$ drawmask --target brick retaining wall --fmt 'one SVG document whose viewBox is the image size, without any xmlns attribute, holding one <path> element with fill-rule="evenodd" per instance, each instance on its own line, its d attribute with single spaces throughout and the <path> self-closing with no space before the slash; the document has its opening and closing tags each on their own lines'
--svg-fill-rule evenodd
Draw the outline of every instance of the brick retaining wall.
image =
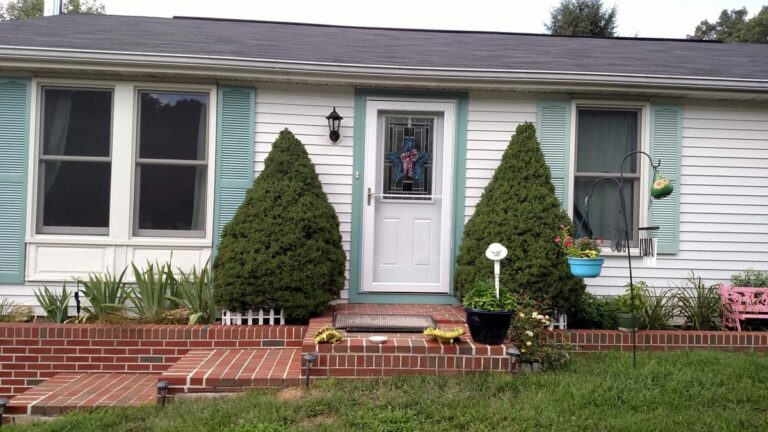
<svg viewBox="0 0 768 432">
<path fill-rule="evenodd" d="M 637 348 L 641 351 L 705 350 L 728 351 L 745 351 L 768 352 L 768 332 L 693 331 L 669 330 L 646 330 L 637 332 Z M 589 352 L 608 351 L 615 350 L 630 351 L 632 347 L 631 334 L 614 330 L 555 330 L 552 335 L 556 342 L 567 342 L 574 351 Z"/>
<path fill-rule="evenodd" d="M 20 393 L 60 372 L 159 372 L 167 369 L 191 349 L 212 348 L 294 347 L 301 347 L 307 326 L 231 326 L 211 325 L 203 326 L 167 325 L 136 325 L 52 324 L 25 323 L 21 324 L 0 324 L 0 396 L 9 397 Z"/>
</svg>

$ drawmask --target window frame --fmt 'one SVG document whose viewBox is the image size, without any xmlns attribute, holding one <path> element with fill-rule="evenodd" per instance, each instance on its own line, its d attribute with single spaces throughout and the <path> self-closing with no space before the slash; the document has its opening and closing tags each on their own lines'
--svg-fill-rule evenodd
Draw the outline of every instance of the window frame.
<svg viewBox="0 0 768 432">
<path fill-rule="evenodd" d="M 567 211 L 572 220 L 575 201 L 575 189 L 579 109 L 590 109 L 611 111 L 630 110 L 638 112 L 638 150 L 650 153 L 650 101 L 625 101 L 590 99 L 573 99 L 571 103 L 569 153 L 567 191 Z M 638 154 L 638 175 L 625 175 L 624 178 L 633 178 L 638 184 L 634 205 L 637 210 L 632 229 L 634 241 L 630 243 L 630 250 L 636 252 L 637 248 L 638 228 L 647 225 L 650 218 L 650 166 L 647 158 Z M 603 251 L 604 255 L 619 254 L 610 250 L 611 239 L 604 239 L 606 242 Z M 606 176 L 606 173 L 586 173 L 595 175 L 595 179 L 601 176 Z M 621 173 L 607 173 L 607 177 L 615 174 L 617 178 Z"/>
<path fill-rule="evenodd" d="M 49 245 L 94 245 L 119 247 L 108 255 L 120 252 L 119 246 L 129 247 L 128 252 L 137 248 L 188 248 L 204 250 L 211 248 L 213 239 L 214 200 L 216 167 L 218 107 L 218 86 L 214 84 L 181 84 L 168 82 L 72 79 L 64 78 L 32 78 L 29 138 L 27 201 L 25 221 L 26 229 L 25 241 L 28 245 L 28 253 L 34 253 L 34 247 Z M 208 95 L 207 144 L 206 156 L 208 164 L 206 176 L 205 233 L 204 237 L 172 236 L 138 236 L 133 233 L 133 199 L 135 168 L 134 152 L 136 136 L 136 101 L 138 90 L 201 93 Z M 42 138 L 39 126 L 42 121 L 41 101 L 43 87 L 112 89 L 111 153 L 110 219 L 108 236 L 76 233 L 50 233 L 37 230 L 37 217 L 40 212 L 38 192 L 38 159 L 41 152 L 40 142 Z M 28 260 L 27 275 L 34 274 L 34 268 L 29 267 L 33 260 Z"/>
<path fill-rule="evenodd" d="M 212 156 L 209 152 L 212 145 L 210 133 L 211 102 L 212 98 L 210 93 L 197 91 L 171 90 L 136 86 L 134 98 L 135 109 L 133 155 L 134 182 L 132 200 L 133 209 L 131 223 L 132 235 L 136 237 L 161 237 L 204 238 L 211 227 L 213 220 L 205 217 L 202 230 L 175 230 L 141 229 L 139 225 L 141 194 L 140 195 L 141 176 L 139 166 L 144 165 L 178 166 L 191 167 L 205 167 L 206 173 L 205 198 L 202 211 L 205 216 L 208 212 L 209 194 L 214 193 L 209 184 L 212 183 L 210 176 Z M 206 157 L 202 160 L 188 160 L 147 158 L 143 159 L 140 157 L 141 93 L 151 93 L 153 92 L 173 93 L 180 94 L 203 95 L 208 98 L 206 117 L 206 138 L 203 153 Z"/>
<path fill-rule="evenodd" d="M 35 152 L 36 168 L 34 180 L 35 184 L 35 195 L 29 195 L 35 197 L 36 204 L 35 221 L 35 232 L 43 234 L 63 234 L 97 236 L 109 236 L 109 225 L 105 227 L 83 227 L 49 226 L 44 225 L 44 194 L 40 193 L 39 188 L 44 181 L 44 171 L 41 167 L 45 161 L 78 162 L 94 162 L 107 163 L 112 166 L 115 97 L 114 88 L 106 86 L 76 85 L 59 85 L 41 84 L 39 88 L 38 107 L 36 114 L 37 120 L 35 147 Z M 44 152 L 45 102 L 45 93 L 46 89 L 97 91 L 109 91 L 111 98 L 109 149 L 109 156 L 87 156 L 45 155 Z M 109 208 L 111 212 L 111 193 Z"/>
</svg>

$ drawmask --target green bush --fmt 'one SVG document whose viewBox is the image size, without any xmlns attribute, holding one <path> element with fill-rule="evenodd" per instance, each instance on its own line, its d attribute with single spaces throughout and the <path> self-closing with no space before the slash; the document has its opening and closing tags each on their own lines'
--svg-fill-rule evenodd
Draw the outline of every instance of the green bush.
<svg viewBox="0 0 768 432">
<path fill-rule="evenodd" d="M 625 290 L 623 294 L 618 297 L 618 302 L 621 312 L 628 313 L 632 313 L 634 305 L 634 311 L 637 315 L 641 315 L 646 306 L 645 302 L 648 298 L 648 284 L 644 281 L 638 281 L 631 284 L 629 282 L 624 286 Z M 634 292 L 634 299 L 631 297 Z"/>
<path fill-rule="evenodd" d="M 767 272 L 749 268 L 742 273 L 738 273 L 731 276 L 732 285 L 736 287 L 754 287 L 758 288 L 763 287 L 768 287 L 768 272 Z"/>
<path fill-rule="evenodd" d="M 586 291 L 581 297 L 580 300 L 573 313 L 568 315 L 568 328 L 577 329 L 608 329 L 612 330 L 617 328 L 617 324 L 615 314 L 620 308 L 617 297 L 604 297 L 596 296 Z"/>
<path fill-rule="evenodd" d="M 322 189 L 319 179 L 304 147 L 288 129 L 281 132 L 265 162 L 265 169 L 256 179 L 235 216 L 225 227 L 214 264 L 215 299 L 220 306 L 233 310 L 272 308 L 282 310 L 287 320 L 303 321 L 324 311 L 330 301 L 336 298 L 343 287 L 346 256 L 342 247 L 338 218 Z"/>
<path fill-rule="evenodd" d="M 493 274 L 493 264 L 484 254 L 489 244 L 496 242 L 503 244 L 510 253 L 501 263 L 501 286 L 513 287 L 525 296 L 561 311 L 571 312 L 585 289 L 583 282 L 571 275 L 566 260 L 560 253 L 554 239 L 560 225 L 570 226 L 571 222 L 555 195 L 548 168 L 536 137 L 534 124 L 526 123 L 518 127 L 492 179 L 485 189 L 472 217 L 466 224 L 457 262 L 456 278 L 456 292 L 460 296 L 477 281 L 486 279 Z"/>
</svg>

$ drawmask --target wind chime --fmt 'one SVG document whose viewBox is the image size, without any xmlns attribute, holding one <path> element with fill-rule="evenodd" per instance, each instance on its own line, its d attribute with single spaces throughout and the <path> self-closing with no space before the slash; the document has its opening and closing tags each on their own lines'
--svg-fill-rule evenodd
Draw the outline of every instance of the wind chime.
<svg viewBox="0 0 768 432">
<path fill-rule="evenodd" d="M 656 265 L 656 261 L 658 249 L 658 239 L 653 235 L 655 231 L 660 230 L 658 226 L 638 227 L 639 236 L 638 243 L 638 256 L 642 258 L 643 265 L 653 267 Z M 655 199 L 661 199 L 670 195 L 673 191 L 673 185 L 661 174 L 656 165 L 652 165 L 654 172 L 654 176 L 650 191 L 650 195 Z M 627 242 L 628 236 L 626 231 L 626 227 L 618 226 L 614 229 L 615 235 L 611 245 L 611 251 L 622 253 L 626 252 L 630 246 Z M 585 201 L 585 217 L 583 222 L 586 226 L 590 226 L 589 221 L 589 205 L 591 193 Z M 649 202 L 649 208 L 653 203 Z M 621 207 L 618 213 L 622 213 Z"/>
</svg>

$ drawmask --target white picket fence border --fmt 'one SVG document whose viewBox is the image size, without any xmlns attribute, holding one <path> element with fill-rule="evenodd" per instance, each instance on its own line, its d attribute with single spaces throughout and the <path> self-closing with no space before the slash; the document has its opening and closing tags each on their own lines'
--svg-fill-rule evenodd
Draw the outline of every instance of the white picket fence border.
<svg viewBox="0 0 768 432">
<path fill-rule="evenodd" d="M 550 330 L 554 330 L 556 328 L 565 330 L 567 327 L 567 315 L 564 313 L 555 313 L 550 323 L 549 328 Z"/>
<path fill-rule="evenodd" d="M 226 325 L 285 325 L 285 320 L 280 310 L 280 313 L 276 313 L 274 309 L 270 309 L 267 314 L 262 308 L 256 312 L 249 310 L 245 312 L 233 312 L 226 310 L 221 310 L 221 324 Z"/>
</svg>

